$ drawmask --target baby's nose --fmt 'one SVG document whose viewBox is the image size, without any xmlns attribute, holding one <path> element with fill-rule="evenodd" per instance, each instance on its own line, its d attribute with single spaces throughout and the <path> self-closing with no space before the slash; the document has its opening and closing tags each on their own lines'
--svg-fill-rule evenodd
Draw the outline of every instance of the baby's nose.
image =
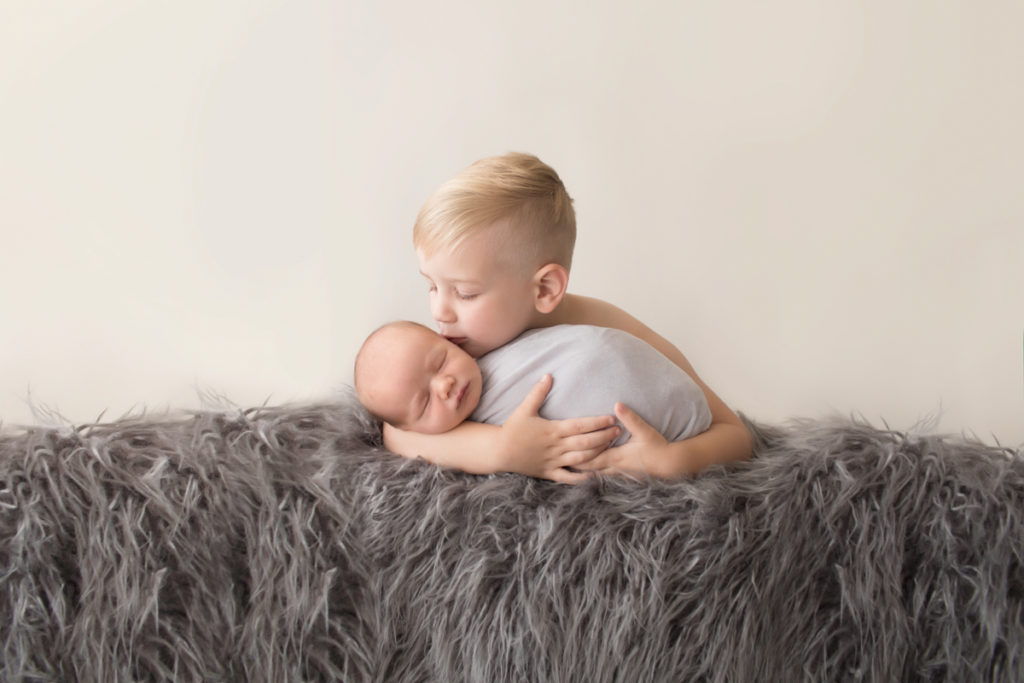
<svg viewBox="0 0 1024 683">
<path fill-rule="evenodd" d="M 437 395 L 443 399 L 448 398 L 454 384 L 454 378 L 449 375 L 439 375 L 435 377 L 434 384 L 434 388 Z"/>
</svg>

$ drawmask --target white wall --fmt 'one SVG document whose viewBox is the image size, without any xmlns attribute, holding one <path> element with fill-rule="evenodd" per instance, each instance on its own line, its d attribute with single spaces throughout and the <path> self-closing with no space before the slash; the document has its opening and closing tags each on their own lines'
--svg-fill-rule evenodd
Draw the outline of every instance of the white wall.
<svg viewBox="0 0 1024 683">
<path fill-rule="evenodd" d="M 677 344 L 730 405 L 761 421 L 849 412 L 901 429 L 941 410 L 940 431 L 969 431 L 989 442 L 1024 443 L 1024 131 L 1024 46 L 1018 38 L 1024 6 L 1011 0 L 886 3 L 783 0 L 709 3 L 422 2 L 177 2 L 4 0 L 0 7 L 0 416 L 8 424 L 39 421 L 29 406 L 46 405 L 78 423 L 131 410 L 199 407 L 199 390 L 220 393 L 242 406 L 318 399 L 349 381 L 353 353 L 371 327 L 399 316 L 427 321 L 426 295 L 409 241 L 417 207 L 437 184 L 478 157 L 513 150 L 533 151 L 558 169 L 576 200 L 580 229 L 572 289 L 619 303 Z"/>
</svg>

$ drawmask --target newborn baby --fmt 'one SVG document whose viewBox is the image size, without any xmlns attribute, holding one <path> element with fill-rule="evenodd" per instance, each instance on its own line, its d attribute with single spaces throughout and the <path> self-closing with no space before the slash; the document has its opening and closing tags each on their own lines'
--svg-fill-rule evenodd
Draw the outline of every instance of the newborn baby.
<svg viewBox="0 0 1024 683">
<path fill-rule="evenodd" d="M 706 430 L 711 424 L 710 411 L 702 391 L 688 374 L 643 341 L 617 329 L 582 325 L 563 325 L 529 330 L 505 345 L 477 359 L 429 328 L 403 320 L 380 327 L 367 338 L 357 356 L 354 375 L 357 394 L 364 406 L 378 418 L 399 429 L 424 433 L 442 433 L 467 420 L 503 425 L 543 373 L 552 373 L 554 384 L 539 412 L 543 418 L 554 419 L 610 414 L 616 401 L 627 404 L 669 441 L 680 441 Z M 612 446 L 624 443 L 631 435 L 624 429 Z"/>
</svg>

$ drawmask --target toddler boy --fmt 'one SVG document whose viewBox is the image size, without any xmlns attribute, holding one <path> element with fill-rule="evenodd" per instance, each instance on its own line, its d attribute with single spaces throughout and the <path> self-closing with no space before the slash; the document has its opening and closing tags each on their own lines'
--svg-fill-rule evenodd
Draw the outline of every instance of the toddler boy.
<svg viewBox="0 0 1024 683">
<path fill-rule="evenodd" d="M 625 445 L 605 449 L 615 436 L 610 416 L 549 421 L 536 414 L 550 386 L 550 377 L 543 378 L 502 426 L 466 422 L 442 434 L 422 434 L 384 426 L 385 445 L 397 454 L 421 456 L 438 464 L 464 468 L 482 453 L 499 452 L 506 462 L 527 453 L 534 460 L 585 470 L 645 472 L 654 476 L 673 477 L 696 472 L 711 464 L 749 458 L 751 450 L 750 435 L 740 419 L 698 376 L 689 362 L 676 347 L 624 311 L 600 300 L 566 292 L 576 231 L 573 203 L 556 172 L 534 156 L 514 153 L 478 161 L 441 186 L 420 210 L 414 229 L 414 242 L 421 271 L 429 284 L 431 313 L 441 334 L 476 358 L 510 341 L 526 330 L 564 324 L 586 324 L 620 329 L 642 339 L 687 373 L 703 391 L 713 420 L 708 430 L 685 441 L 669 442 L 628 407 L 616 403 L 615 414 L 633 435 Z"/>
</svg>

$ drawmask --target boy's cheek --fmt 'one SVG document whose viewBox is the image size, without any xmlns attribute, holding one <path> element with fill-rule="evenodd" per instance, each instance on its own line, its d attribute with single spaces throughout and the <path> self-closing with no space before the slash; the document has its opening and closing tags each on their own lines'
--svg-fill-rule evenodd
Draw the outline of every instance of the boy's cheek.
<svg viewBox="0 0 1024 683">
<path fill-rule="evenodd" d="M 471 357 L 478 358 L 493 350 L 498 347 L 478 342 L 468 341 L 463 347 Z"/>
</svg>

